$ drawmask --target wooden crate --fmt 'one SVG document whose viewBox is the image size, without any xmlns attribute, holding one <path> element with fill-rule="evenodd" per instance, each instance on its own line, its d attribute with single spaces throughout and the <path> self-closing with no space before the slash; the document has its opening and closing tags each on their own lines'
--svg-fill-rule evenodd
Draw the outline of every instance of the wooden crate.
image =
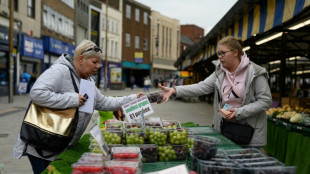
<svg viewBox="0 0 310 174">
<path fill-rule="evenodd" d="M 282 97 L 281 100 L 281 106 L 283 106 L 287 104 L 290 105 L 290 98 L 286 97 Z"/>
<path fill-rule="evenodd" d="M 297 107 L 295 106 L 306 108 L 310 108 L 310 98 L 291 98 L 290 103 L 292 107 Z"/>
<path fill-rule="evenodd" d="M 272 93 L 272 97 L 273 101 L 280 101 L 280 93 Z"/>
</svg>

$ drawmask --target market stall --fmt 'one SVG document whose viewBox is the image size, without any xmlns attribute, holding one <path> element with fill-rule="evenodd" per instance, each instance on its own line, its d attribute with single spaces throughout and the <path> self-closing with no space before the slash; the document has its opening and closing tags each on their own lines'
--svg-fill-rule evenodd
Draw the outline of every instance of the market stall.
<svg viewBox="0 0 310 174">
<path fill-rule="evenodd" d="M 274 112 L 269 113 L 267 126 L 268 126 L 267 143 L 265 150 L 272 156 L 276 158 L 287 165 L 297 166 L 296 173 L 299 174 L 305 174 L 309 173 L 310 169 L 310 163 L 309 158 L 310 154 L 310 150 L 309 146 L 310 142 L 310 127 L 308 114 L 309 110 L 307 109 L 293 107 L 293 108 L 288 105 L 284 105 L 283 107 L 276 108 L 269 110 Z"/>
<path fill-rule="evenodd" d="M 72 164 L 76 162 L 81 156 L 84 152 L 89 152 L 90 138 L 90 134 L 85 134 L 79 141 L 76 146 L 71 147 L 57 158 L 58 159 L 51 163 L 54 167 L 55 166 L 60 173 L 71 173 L 72 171 Z M 210 127 L 206 126 L 198 126 L 196 127 L 188 127 L 188 130 L 194 135 L 206 135 L 220 139 L 220 143 L 218 146 L 219 149 L 240 149 L 240 146 L 239 146 L 232 142 L 228 139 L 220 134 Z M 185 160 L 173 160 L 175 161 L 161 162 L 147 163 L 143 163 L 143 168 L 142 172 L 149 172 L 156 171 L 164 169 L 182 164 L 186 164 L 190 167 L 190 163 Z M 191 123 L 187 123 L 181 125 L 185 126 L 192 126 L 196 125 Z M 46 169 L 43 173 L 47 173 Z"/>
</svg>

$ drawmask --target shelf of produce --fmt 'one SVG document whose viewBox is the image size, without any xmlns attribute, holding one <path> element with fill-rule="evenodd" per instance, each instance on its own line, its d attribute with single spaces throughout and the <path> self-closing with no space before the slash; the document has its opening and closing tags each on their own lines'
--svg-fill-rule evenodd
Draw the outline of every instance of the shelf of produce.
<svg viewBox="0 0 310 174">
<path fill-rule="evenodd" d="M 88 148 L 90 144 L 89 137 L 90 139 L 90 134 L 85 134 L 79 141 L 75 146 L 69 148 L 64 152 L 58 156 L 57 160 L 54 161 L 50 164 L 55 166 L 57 170 L 61 172 L 62 173 L 71 173 L 72 171 L 71 165 L 77 161 L 81 156 L 84 152 L 88 152 L 89 150 Z M 241 147 L 237 145 L 211 128 L 212 127 L 204 126 L 200 126 L 198 127 L 186 127 L 190 130 L 194 130 L 200 133 L 198 134 L 200 135 L 204 135 L 214 137 L 220 139 L 220 143 L 218 146 L 219 149 L 240 149 Z M 191 160 L 189 159 L 186 160 L 162 162 L 148 163 L 143 163 L 143 173 L 146 172 L 152 172 L 164 169 L 182 164 L 188 164 L 188 160 Z M 48 173 L 46 169 L 43 173 L 44 174 Z"/>
<path fill-rule="evenodd" d="M 310 147 L 309 149 L 310 139 L 309 128 L 303 126 L 292 124 L 282 120 L 278 119 L 274 122 L 272 119 L 268 119 L 267 126 L 267 146 L 264 147 L 267 153 L 276 158 L 280 161 L 284 163 L 288 166 L 297 166 L 296 171 L 297 174 L 305 174 L 309 173 L 310 169 L 310 163 L 309 159 L 310 153 Z"/>
</svg>

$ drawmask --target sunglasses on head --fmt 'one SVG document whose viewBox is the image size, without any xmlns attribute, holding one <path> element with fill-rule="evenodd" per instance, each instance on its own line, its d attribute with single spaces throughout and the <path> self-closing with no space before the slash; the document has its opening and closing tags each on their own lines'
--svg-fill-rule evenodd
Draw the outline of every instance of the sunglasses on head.
<svg viewBox="0 0 310 174">
<path fill-rule="evenodd" d="M 90 48 L 84 51 L 79 55 L 81 55 L 86 52 L 93 50 L 96 52 L 98 52 L 102 53 L 102 50 L 97 46 L 92 47 L 94 48 Z"/>
</svg>

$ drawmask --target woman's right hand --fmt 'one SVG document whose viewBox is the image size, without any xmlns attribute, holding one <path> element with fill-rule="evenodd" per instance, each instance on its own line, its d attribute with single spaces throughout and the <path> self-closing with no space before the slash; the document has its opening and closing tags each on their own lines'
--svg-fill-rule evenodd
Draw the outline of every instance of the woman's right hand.
<svg viewBox="0 0 310 174">
<path fill-rule="evenodd" d="M 80 94 L 79 95 L 79 106 L 85 105 L 83 104 L 85 103 L 87 99 L 83 96 Z"/>
<path fill-rule="evenodd" d="M 163 96 L 163 100 L 160 102 L 157 103 L 159 104 L 163 102 L 168 101 L 170 97 L 174 94 L 176 94 L 176 92 L 174 88 L 165 87 L 160 85 L 159 84 L 159 88 L 162 90 Z"/>
</svg>

